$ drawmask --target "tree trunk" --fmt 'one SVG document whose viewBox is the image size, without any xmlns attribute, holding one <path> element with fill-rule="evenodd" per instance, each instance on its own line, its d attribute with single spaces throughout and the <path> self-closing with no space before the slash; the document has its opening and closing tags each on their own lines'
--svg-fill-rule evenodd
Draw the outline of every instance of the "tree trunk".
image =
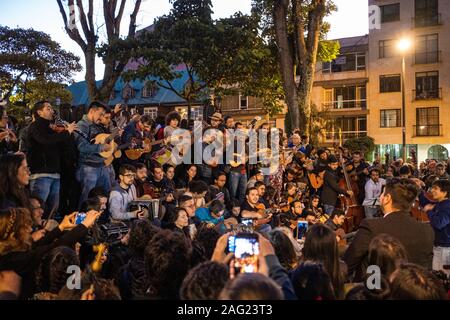
<svg viewBox="0 0 450 320">
<path fill-rule="evenodd" d="M 88 46 L 88 47 L 84 53 L 85 54 L 86 68 L 85 78 L 89 96 L 89 102 L 95 101 L 95 100 L 99 99 L 98 93 L 98 89 L 96 85 L 95 74 L 95 48 L 91 46 Z"/>
<path fill-rule="evenodd" d="M 297 92 L 298 96 L 299 114 L 300 128 L 304 134 L 309 135 L 310 131 L 311 107 L 311 95 L 314 78 L 313 73 L 314 66 L 309 65 L 300 69 L 300 79 Z"/>
<path fill-rule="evenodd" d="M 291 116 L 291 124 L 293 129 L 300 127 L 300 117 L 297 93 L 295 81 L 294 64 L 294 58 L 289 44 L 287 26 L 287 21 L 289 0 L 281 0 L 274 3 L 274 11 L 273 18 L 275 27 L 276 43 L 277 41 L 279 61 L 285 95 L 285 100 L 288 106 L 289 112 Z"/>
</svg>

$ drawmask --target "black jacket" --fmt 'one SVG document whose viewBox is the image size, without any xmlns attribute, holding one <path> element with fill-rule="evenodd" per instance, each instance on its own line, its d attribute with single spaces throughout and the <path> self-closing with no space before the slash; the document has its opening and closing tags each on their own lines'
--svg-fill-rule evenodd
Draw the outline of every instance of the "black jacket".
<svg viewBox="0 0 450 320">
<path fill-rule="evenodd" d="M 323 204 L 335 206 L 338 198 L 338 194 L 346 194 L 346 191 L 340 188 L 338 184 L 339 178 L 336 172 L 332 170 L 329 166 L 325 172 L 324 179 L 324 183 L 321 195 L 321 200 Z"/>
<path fill-rule="evenodd" d="M 359 282 L 365 274 L 368 264 L 368 248 L 371 241 L 374 237 L 380 234 L 387 234 L 397 239 L 402 243 L 406 250 L 408 255 L 408 261 L 422 266 L 428 269 L 432 268 L 433 247 L 434 233 L 430 225 L 419 222 L 412 218 L 408 212 L 394 212 L 381 219 L 367 219 L 363 220 L 356 234 L 354 239 L 345 253 L 344 260 L 348 267 L 349 275 L 356 271 L 356 278 L 353 282 Z"/>
<path fill-rule="evenodd" d="M 68 132 L 57 133 L 49 127 L 51 122 L 43 118 L 39 117 L 36 121 L 31 124 L 29 130 L 28 134 L 29 148 L 27 158 L 30 168 L 31 174 L 42 173 L 61 173 L 61 154 L 60 143 L 69 141 L 70 135 Z"/>
</svg>

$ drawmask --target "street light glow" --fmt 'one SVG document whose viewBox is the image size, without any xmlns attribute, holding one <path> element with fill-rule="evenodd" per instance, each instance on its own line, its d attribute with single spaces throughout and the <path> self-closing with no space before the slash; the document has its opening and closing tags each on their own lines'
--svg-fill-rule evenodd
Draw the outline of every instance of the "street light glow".
<svg viewBox="0 0 450 320">
<path fill-rule="evenodd" d="M 400 52 L 405 52 L 411 47 L 411 43 L 410 39 L 406 38 L 401 38 L 403 39 L 400 39 L 397 46 Z"/>
</svg>

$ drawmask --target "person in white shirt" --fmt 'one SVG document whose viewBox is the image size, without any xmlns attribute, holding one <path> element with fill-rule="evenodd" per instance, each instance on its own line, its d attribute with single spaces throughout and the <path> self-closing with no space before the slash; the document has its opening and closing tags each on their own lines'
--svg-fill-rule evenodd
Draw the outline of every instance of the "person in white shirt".
<svg viewBox="0 0 450 320">
<path fill-rule="evenodd" d="M 383 187 L 386 183 L 385 179 L 380 178 L 380 171 L 375 168 L 370 171 L 370 179 L 366 182 L 365 187 L 365 198 L 363 204 L 365 211 L 365 215 L 367 219 L 371 219 L 375 217 L 379 209 L 380 204 L 379 201 L 379 197 L 383 191 Z"/>
</svg>

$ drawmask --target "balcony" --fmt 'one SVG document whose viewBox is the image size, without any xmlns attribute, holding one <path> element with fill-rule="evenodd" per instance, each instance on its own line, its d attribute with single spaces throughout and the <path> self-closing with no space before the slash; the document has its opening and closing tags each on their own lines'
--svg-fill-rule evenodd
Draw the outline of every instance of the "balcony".
<svg viewBox="0 0 450 320">
<path fill-rule="evenodd" d="M 437 136 L 441 136 L 442 132 L 442 124 L 438 124 L 440 125 L 415 125 L 413 126 L 414 130 L 414 136 L 412 137 L 424 137 Z"/>
<path fill-rule="evenodd" d="M 432 26 L 442 25 L 442 16 L 439 12 L 439 14 L 424 16 L 420 16 L 412 17 L 412 27 L 415 28 L 420 28 Z"/>
<path fill-rule="evenodd" d="M 363 99 L 359 100 L 347 100 L 333 101 L 322 103 L 324 110 L 333 111 L 356 109 L 364 110 L 367 108 L 367 104 L 366 99 Z"/>
<path fill-rule="evenodd" d="M 326 141 L 340 141 L 341 139 L 344 141 L 348 139 L 354 138 L 363 137 L 367 136 L 367 131 L 342 131 L 341 133 L 337 131 L 334 131 L 330 132 L 326 132 Z"/>
<path fill-rule="evenodd" d="M 443 60 L 441 60 L 442 53 L 439 49 L 439 51 L 436 51 L 415 53 L 414 62 L 414 64 L 426 64 L 439 63 Z"/>
<path fill-rule="evenodd" d="M 442 99 L 442 88 L 437 88 L 439 89 L 423 90 L 419 91 L 415 90 L 411 90 L 413 91 L 413 101 L 433 100 L 438 100 Z"/>
</svg>

